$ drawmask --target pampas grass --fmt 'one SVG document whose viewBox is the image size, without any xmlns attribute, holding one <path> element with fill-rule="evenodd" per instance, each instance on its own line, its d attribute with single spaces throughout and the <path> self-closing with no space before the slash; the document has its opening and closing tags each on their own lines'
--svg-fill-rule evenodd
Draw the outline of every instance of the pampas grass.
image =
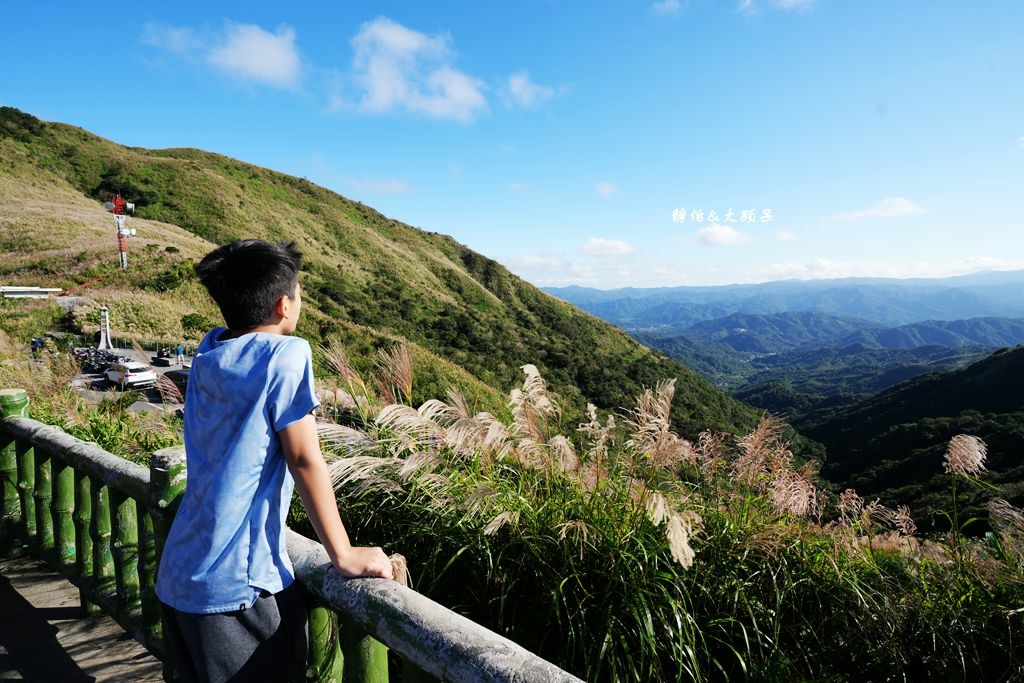
<svg viewBox="0 0 1024 683">
<path fill-rule="evenodd" d="M 524 385 L 510 392 L 511 420 L 469 411 L 465 397 L 455 393 L 419 406 L 378 403 L 359 428 L 323 427 L 346 520 L 355 533 L 405 553 L 422 578 L 419 589 L 589 680 L 881 679 L 988 675 L 992 668 L 1021 666 L 999 602 L 1021 595 L 1022 567 L 983 556 L 981 549 L 960 539 L 964 571 L 957 571 L 956 545 L 917 540 L 910 510 L 865 500 L 850 488 L 837 497 L 820 488 L 815 464 L 795 462 L 776 419 L 766 415 L 754 431 L 739 438 L 707 430 L 692 444 L 673 433 L 668 411 L 675 385 L 667 381 L 647 391 L 617 417 L 587 406 L 585 421 L 569 433 L 561 433 L 559 402 L 533 366 L 524 366 Z M 1013 512 L 999 505 L 1001 546 L 1017 550 L 1022 535 Z"/>
</svg>

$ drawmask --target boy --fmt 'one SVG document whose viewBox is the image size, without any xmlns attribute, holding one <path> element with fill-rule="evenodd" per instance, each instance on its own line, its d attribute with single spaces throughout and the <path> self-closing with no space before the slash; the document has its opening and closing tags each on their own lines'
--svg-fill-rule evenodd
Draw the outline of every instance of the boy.
<svg viewBox="0 0 1024 683">
<path fill-rule="evenodd" d="M 327 468 L 321 453 L 312 411 L 317 407 L 309 343 L 293 335 L 301 308 L 301 290 L 297 280 L 301 256 L 294 246 L 246 238 L 211 251 L 195 268 L 198 276 L 220 308 L 228 327 L 211 330 L 195 352 L 184 411 L 184 436 L 188 469 L 187 487 L 164 548 L 156 589 L 164 608 L 169 645 L 183 681 L 283 681 L 303 678 L 306 649 L 305 607 L 285 547 L 285 521 L 294 484 L 298 489 L 307 514 L 340 575 L 392 578 L 391 562 L 380 548 L 352 547 L 341 522 Z"/>
</svg>

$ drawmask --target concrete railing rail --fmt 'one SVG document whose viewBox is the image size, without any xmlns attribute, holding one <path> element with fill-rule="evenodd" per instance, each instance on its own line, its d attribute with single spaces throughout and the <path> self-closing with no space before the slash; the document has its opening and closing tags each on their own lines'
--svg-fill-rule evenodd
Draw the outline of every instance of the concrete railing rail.
<svg viewBox="0 0 1024 683">
<path fill-rule="evenodd" d="M 164 656 L 161 615 L 154 586 L 162 546 L 187 480 L 183 447 L 154 452 L 149 470 L 73 437 L 58 428 L 28 418 L 25 391 L 0 389 L 0 541 L 16 536 L 79 588 L 84 610 L 102 609 L 159 658 Z M 391 679 L 388 649 L 398 656 L 403 682 L 440 680 L 456 682 L 499 681 L 559 683 L 580 680 L 508 640 L 400 584 L 380 579 L 343 579 L 334 570 L 322 545 L 288 530 L 288 552 L 309 604 L 311 645 L 307 673 L 309 680 L 382 683 Z M 165 660 L 165 678 L 175 675 Z"/>
</svg>

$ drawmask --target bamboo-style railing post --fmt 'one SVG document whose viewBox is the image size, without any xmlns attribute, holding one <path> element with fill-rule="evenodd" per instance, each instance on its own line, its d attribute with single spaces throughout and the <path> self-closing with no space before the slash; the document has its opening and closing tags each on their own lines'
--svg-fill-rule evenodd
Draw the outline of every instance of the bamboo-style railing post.
<svg viewBox="0 0 1024 683">
<path fill-rule="evenodd" d="M 54 540 L 57 559 L 65 571 L 72 572 L 76 569 L 76 547 L 75 530 L 73 517 L 75 484 L 74 479 L 74 469 L 61 458 L 59 454 L 55 454 L 52 464 L 53 471 L 54 493 L 51 503 L 51 509 L 54 528 Z"/>
<path fill-rule="evenodd" d="M 357 627 L 347 623 L 343 619 L 341 629 L 341 644 L 344 660 L 344 672 L 343 683 L 388 683 L 389 679 L 388 658 L 388 648 Z"/>
<path fill-rule="evenodd" d="M 93 544 L 90 530 L 92 514 L 91 479 L 83 473 L 75 470 L 75 488 L 74 495 L 75 510 L 73 516 L 75 525 L 76 553 L 76 572 L 83 582 L 80 591 L 80 603 L 84 614 L 97 614 L 102 610 L 87 599 L 87 592 L 92 583 L 93 575 Z"/>
<path fill-rule="evenodd" d="M 155 546 L 154 520 L 148 510 L 141 505 L 138 514 L 138 523 L 139 557 L 138 564 L 141 606 L 143 619 L 143 630 L 148 650 L 162 654 L 162 634 L 159 601 L 155 593 L 155 581 L 157 568 Z"/>
<path fill-rule="evenodd" d="M 33 494 L 35 507 L 36 529 L 36 546 L 44 557 L 49 557 L 54 546 L 53 519 L 51 513 L 51 502 L 53 489 L 52 482 L 52 464 L 53 454 L 47 449 L 36 449 L 35 458 L 35 485 Z"/>
<path fill-rule="evenodd" d="M 100 593 L 106 593 L 114 587 L 114 572 L 111 541 L 110 493 L 108 487 L 101 481 L 93 479 L 91 486 L 91 508 L 92 516 L 90 524 L 90 532 L 93 548 L 93 589 Z"/>
<path fill-rule="evenodd" d="M 159 566 L 165 541 L 186 484 L 187 474 L 184 447 L 179 446 L 159 450 L 152 454 L 150 469 L 150 498 L 148 506 L 153 520 L 155 566 Z M 171 658 L 164 656 L 163 661 L 163 675 L 165 680 L 175 680 L 176 675 Z M 160 651 L 165 653 L 169 651 L 164 636 Z M 165 637 L 167 633 L 166 626 L 161 622 L 161 632 Z"/>
<path fill-rule="evenodd" d="M 0 431 L 0 540 L 5 546 L 13 541 L 13 526 L 16 521 L 23 517 L 20 512 L 18 481 L 16 439 Z M 28 395 L 24 389 L 2 389 L 0 393 L 0 421 L 9 417 L 28 417 Z"/>
<path fill-rule="evenodd" d="M 309 618 L 309 652 L 307 672 L 307 681 L 313 681 L 317 683 L 331 683 L 342 680 L 344 669 L 344 659 L 340 646 L 337 615 L 329 607 L 307 595 L 307 602 Z"/>
<path fill-rule="evenodd" d="M 117 598 L 117 608 L 123 617 L 129 617 L 141 610 L 139 591 L 138 560 L 138 520 L 135 500 L 116 490 L 110 489 L 112 538 L 112 550 Z"/>
<path fill-rule="evenodd" d="M 153 519 L 156 544 L 156 557 L 158 565 L 165 541 L 186 484 L 187 473 L 184 447 L 177 446 L 159 450 L 153 453 L 151 460 L 150 473 L 151 500 L 149 502 L 149 509 Z"/>
<path fill-rule="evenodd" d="M 35 456 L 34 449 L 29 443 L 19 440 L 16 444 L 16 454 L 18 473 L 18 493 L 21 506 L 22 528 L 25 542 L 29 543 L 34 539 L 36 532 L 34 497 L 35 477 Z"/>
</svg>

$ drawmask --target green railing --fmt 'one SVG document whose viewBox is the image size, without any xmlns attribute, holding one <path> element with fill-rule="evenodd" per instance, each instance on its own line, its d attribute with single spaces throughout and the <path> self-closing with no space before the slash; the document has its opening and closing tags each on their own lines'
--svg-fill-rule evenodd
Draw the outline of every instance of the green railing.
<svg viewBox="0 0 1024 683">
<path fill-rule="evenodd" d="M 47 561 L 79 588 L 84 611 L 103 610 L 165 663 L 164 675 L 170 681 L 174 675 L 164 655 L 160 608 L 153 588 L 162 546 L 187 480 L 183 447 L 154 452 L 149 470 L 73 437 L 58 428 L 28 419 L 28 397 L 21 389 L 0 389 L 0 543 L 19 537 L 35 555 Z M 343 579 L 333 570 L 323 546 L 288 530 L 288 552 L 307 597 L 311 640 L 307 674 L 309 680 L 382 683 L 396 675 L 407 682 L 438 680 L 467 683 L 476 681 L 567 682 L 580 680 L 521 647 L 397 583 L 380 579 Z M 389 671 L 389 660 L 400 665 Z"/>
</svg>

